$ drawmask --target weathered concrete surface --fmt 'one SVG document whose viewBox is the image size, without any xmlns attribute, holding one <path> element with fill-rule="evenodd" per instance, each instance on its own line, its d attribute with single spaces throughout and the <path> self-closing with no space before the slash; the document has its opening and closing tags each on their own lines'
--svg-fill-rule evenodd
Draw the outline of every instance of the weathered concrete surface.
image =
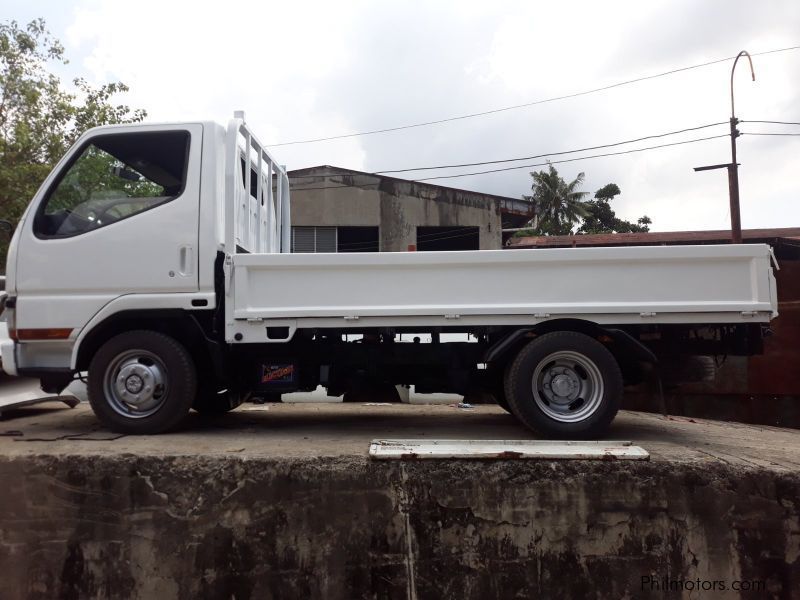
<svg viewBox="0 0 800 600">
<path fill-rule="evenodd" d="M 471 412 L 447 406 L 270 405 L 237 411 L 212 424 L 193 415 L 182 432 L 156 437 L 118 437 L 100 429 L 86 406 L 70 409 L 54 404 L 19 411 L 1 422 L 0 451 L 0 477 L 6 488 L 0 500 L 0 597 L 5 598 L 557 598 L 679 597 L 642 585 L 642 577 L 723 582 L 764 580 L 767 590 L 705 594 L 684 592 L 683 597 L 789 598 L 800 586 L 800 432 L 735 424 L 668 419 L 639 413 L 622 413 L 609 437 L 633 440 L 652 452 L 651 463 L 520 461 L 371 462 L 366 455 L 370 439 L 392 437 L 523 439 L 532 437 L 496 406 L 482 406 Z"/>
<path fill-rule="evenodd" d="M 417 243 L 417 226 L 473 226 L 479 228 L 479 249 L 501 249 L 503 213 L 500 207 L 519 199 L 487 194 L 328 166 L 321 166 L 289 172 L 292 179 L 292 226 L 379 226 L 380 251 L 407 251 L 409 246 Z"/>
<path fill-rule="evenodd" d="M 796 396 L 757 396 L 746 394 L 689 393 L 680 390 L 665 392 L 664 403 L 669 414 L 694 418 L 722 420 L 769 426 L 800 429 L 800 399 Z M 658 405 L 653 400 L 652 393 L 646 390 L 626 391 L 623 405 L 626 409 L 635 411 L 660 412 Z"/>
</svg>

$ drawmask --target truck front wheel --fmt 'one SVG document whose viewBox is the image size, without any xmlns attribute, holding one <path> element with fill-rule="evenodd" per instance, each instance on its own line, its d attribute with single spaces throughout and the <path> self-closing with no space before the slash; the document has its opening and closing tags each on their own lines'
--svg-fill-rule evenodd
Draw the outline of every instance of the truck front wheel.
<svg viewBox="0 0 800 600">
<path fill-rule="evenodd" d="M 186 348 L 173 338 L 155 331 L 139 330 L 120 334 L 110 339 L 97 351 L 90 364 L 88 382 L 88 397 L 93 410 L 103 424 L 114 431 L 131 434 L 150 434 L 161 433 L 174 427 L 187 415 L 196 395 L 197 381 L 195 366 Z"/>
<path fill-rule="evenodd" d="M 563 331 L 545 334 L 533 340 L 520 351 L 508 369 L 505 379 L 506 398 L 512 413 L 527 427 L 547 436 L 563 438 L 569 437 L 580 438 L 600 436 L 606 431 L 619 409 L 623 388 L 623 380 L 617 360 L 601 343 L 586 335 L 575 332 Z"/>
</svg>

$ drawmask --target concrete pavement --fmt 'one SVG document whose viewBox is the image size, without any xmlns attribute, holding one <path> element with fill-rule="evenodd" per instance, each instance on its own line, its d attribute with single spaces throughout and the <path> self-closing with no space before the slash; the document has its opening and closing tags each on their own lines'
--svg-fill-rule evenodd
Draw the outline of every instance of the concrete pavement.
<svg viewBox="0 0 800 600">
<path fill-rule="evenodd" d="M 370 440 L 380 438 L 512 439 L 537 439 L 497 405 L 480 405 L 468 410 L 449 405 L 293 404 L 245 404 L 225 416 L 209 419 L 192 412 L 179 431 L 157 436 L 122 436 L 102 429 L 85 401 L 72 410 L 56 400 L 6 412 L 0 423 L 0 455 L 9 457 L 43 453 L 170 456 L 189 455 L 275 457 L 366 457 Z M 776 471 L 800 471 L 800 434 L 797 430 L 621 411 L 605 439 L 629 440 L 649 450 L 653 461 L 686 464 L 722 464 L 738 467 L 755 467 Z"/>
</svg>

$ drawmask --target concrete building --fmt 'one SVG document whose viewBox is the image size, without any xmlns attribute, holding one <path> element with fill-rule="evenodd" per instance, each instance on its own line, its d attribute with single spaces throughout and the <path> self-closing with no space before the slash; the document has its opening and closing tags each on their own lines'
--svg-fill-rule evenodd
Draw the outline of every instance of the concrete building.
<svg viewBox="0 0 800 600">
<path fill-rule="evenodd" d="M 504 239 L 502 230 L 521 226 L 531 218 L 529 203 L 517 198 L 498 196 L 329 166 L 319 166 L 289 172 L 292 194 L 292 244 L 294 252 L 354 252 L 501 249 Z"/>
</svg>

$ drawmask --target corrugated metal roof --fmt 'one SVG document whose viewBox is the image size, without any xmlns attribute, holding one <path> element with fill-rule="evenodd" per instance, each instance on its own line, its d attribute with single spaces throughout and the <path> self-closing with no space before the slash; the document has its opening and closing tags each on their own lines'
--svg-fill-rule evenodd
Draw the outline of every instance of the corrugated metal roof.
<svg viewBox="0 0 800 600">
<path fill-rule="evenodd" d="M 536 236 L 513 238 L 509 241 L 508 248 L 557 248 L 587 246 L 659 245 L 678 244 L 726 243 L 730 241 L 730 230 L 709 230 L 707 231 L 687 231 L 636 233 L 594 234 L 557 236 Z M 750 229 L 742 231 L 743 242 L 779 242 L 795 245 L 800 244 L 800 228 L 772 228 L 770 229 Z"/>
</svg>

